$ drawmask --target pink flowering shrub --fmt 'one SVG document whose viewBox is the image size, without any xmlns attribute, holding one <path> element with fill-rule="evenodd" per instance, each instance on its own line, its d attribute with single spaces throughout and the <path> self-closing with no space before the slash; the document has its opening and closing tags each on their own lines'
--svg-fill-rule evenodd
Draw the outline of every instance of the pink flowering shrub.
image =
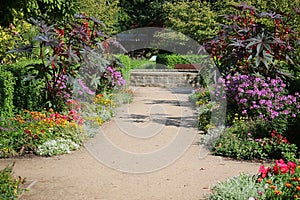
<svg viewBox="0 0 300 200">
<path fill-rule="evenodd" d="M 288 127 L 288 122 L 294 121 L 299 117 L 300 109 L 300 94 L 297 92 L 293 94 L 289 94 L 287 86 L 281 78 L 272 78 L 268 77 L 266 78 L 254 75 L 246 75 L 236 74 L 232 75 L 228 75 L 224 78 L 220 78 L 214 89 L 212 92 L 215 96 L 224 98 L 224 94 L 218 93 L 220 86 L 225 88 L 228 106 L 227 121 L 230 125 L 234 119 L 235 113 L 246 118 L 255 120 L 258 119 L 264 120 L 270 128 L 270 131 L 274 129 L 283 134 L 285 133 Z"/>
<path fill-rule="evenodd" d="M 295 118 L 299 112 L 300 108 L 300 96 L 298 92 L 293 95 L 287 93 L 286 85 L 281 78 L 275 78 L 266 77 L 268 78 L 259 77 L 252 75 L 241 75 L 237 74 L 233 76 L 229 75 L 225 78 L 225 82 L 228 99 L 233 104 L 237 105 L 236 113 L 246 116 L 253 117 L 257 116 L 266 120 L 272 120 L 280 116 L 285 116 L 289 115 Z"/>
</svg>

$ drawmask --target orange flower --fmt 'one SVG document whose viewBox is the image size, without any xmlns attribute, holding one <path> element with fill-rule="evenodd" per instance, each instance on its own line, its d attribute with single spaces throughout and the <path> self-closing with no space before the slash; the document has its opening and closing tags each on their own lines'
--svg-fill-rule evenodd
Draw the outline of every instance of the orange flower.
<svg viewBox="0 0 300 200">
<path fill-rule="evenodd" d="M 296 188 L 299 192 L 300 190 L 300 186 L 299 184 Z"/>
<path fill-rule="evenodd" d="M 269 184 L 272 184 L 272 181 L 270 180 L 265 181 Z"/>
<path fill-rule="evenodd" d="M 279 196 L 279 194 L 280 196 L 282 192 L 278 190 L 275 190 L 275 194 Z"/>
<path fill-rule="evenodd" d="M 297 181 L 297 179 L 298 178 L 295 177 L 291 178 L 291 181 Z"/>
<path fill-rule="evenodd" d="M 269 187 L 272 189 L 276 189 L 276 186 L 272 185 Z"/>
<path fill-rule="evenodd" d="M 291 188 L 292 186 L 293 185 L 287 182 L 285 185 L 287 186 L 285 187 Z"/>
<path fill-rule="evenodd" d="M 298 198 L 300 197 L 296 194 L 295 193 L 294 198 Z"/>
</svg>

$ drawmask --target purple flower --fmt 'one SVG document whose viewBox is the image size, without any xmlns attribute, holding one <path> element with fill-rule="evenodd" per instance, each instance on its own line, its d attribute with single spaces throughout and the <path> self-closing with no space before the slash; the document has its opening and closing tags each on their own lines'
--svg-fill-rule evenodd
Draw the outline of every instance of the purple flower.
<svg viewBox="0 0 300 200">
<path fill-rule="evenodd" d="M 287 115 L 291 112 L 289 110 L 285 110 L 281 112 L 284 114 Z"/>
<path fill-rule="evenodd" d="M 226 76 L 225 85 L 225 90 L 227 94 L 228 105 L 232 106 L 236 109 L 237 107 L 241 113 L 250 117 L 259 117 L 265 120 L 273 119 L 280 116 L 285 115 L 297 116 L 296 114 L 300 108 L 300 103 L 298 99 L 296 99 L 300 97 L 299 93 L 295 93 L 295 95 L 289 95 L 285 84 L 282 79 L 278 78 L 269 78 L 257 77 L 253 75 L 242 75 L 236 74 L 232 76 L 230 75 Z M 250 113 L 246 112 L 251 109 Z"/>
<path fill-rule="evenodd" d="M 240 98 L 240 103 L 244 104 L 245 103 L 248 101 L 246 98 L 242 98 L 241 100 Z"/>
<path fill-rule="evenodd" d="M 261 99 L 259 102 L 259 104 L 263 105 L 267 102 L 266 101 L 265 99 Z"/>
</svg>

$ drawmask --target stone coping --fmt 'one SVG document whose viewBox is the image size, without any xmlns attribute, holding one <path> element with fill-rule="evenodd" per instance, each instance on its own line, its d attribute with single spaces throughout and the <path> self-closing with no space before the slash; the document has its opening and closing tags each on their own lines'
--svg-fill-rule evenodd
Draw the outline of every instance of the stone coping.
<svg viewBox="0 0 300 200">
<path fill-rule="evenodd" d="M 193 72 L 195 73 L 199 71 L 195 69 L 134 69 L 130 71 L 131 73 L 142 72 L 176 72 L 174 73 L 181 72 Z"/>
</svg>

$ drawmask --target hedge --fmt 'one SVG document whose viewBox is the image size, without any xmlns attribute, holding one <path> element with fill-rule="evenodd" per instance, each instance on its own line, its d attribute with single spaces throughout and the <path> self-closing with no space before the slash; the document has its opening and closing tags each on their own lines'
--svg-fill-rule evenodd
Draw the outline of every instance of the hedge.
<svg viewBox="0 0 300 200">
<path fill-rule="evenodd" d="M 199 63 L 203 62 L 204 56 L 200 55 L 186 55 L 168 54 L 161 54 L 157 56 L 156 62 L 163 65 L 167 66 L 167 68 L 172 69 L 174 69 L 174 65 L 177 64 L 201 64 Z"/>
<path fill-rule="evenodd" d="M 41 81 L 35 80 L 32 75 L 33 72 L 28 69 L 28 64 L 35 64 L 39 62 L 38 60 L 28 60 L 22 61 L 12 64 L 6 65 L 0 65 L 1 74 L 0 75 L 1 79 L 0 81 L 2 86 L 0 89 L 0 94 L 6 94 L 5 98 L 1 97 L 4 95 L 1 95 L 0 99 L 1 109 L 0 113 L 6 113 L 10 115 L 15 111 L 25 109 L 30 110 L 34 110 L 38 111 L 43 109 L 43 101 L 42 92 L 44 84 Z M 32 80 L 27 79 L 30 77 L 33 78 Z M 1 83 L 6 80 L 5 84 Z"/>
<path fill-rule="evenodd" d="M 0 117 L 7 118 L 7 117 L 11 117 L 13 114 L 14 106 L 13 102 L 14 94 L 14 88 L 16 84 L 16 80 L 12 73 L 8 71 L 4 70 L 0 68 L 0 86 L 1 84 L 0 93 Z"/>
</svg>

